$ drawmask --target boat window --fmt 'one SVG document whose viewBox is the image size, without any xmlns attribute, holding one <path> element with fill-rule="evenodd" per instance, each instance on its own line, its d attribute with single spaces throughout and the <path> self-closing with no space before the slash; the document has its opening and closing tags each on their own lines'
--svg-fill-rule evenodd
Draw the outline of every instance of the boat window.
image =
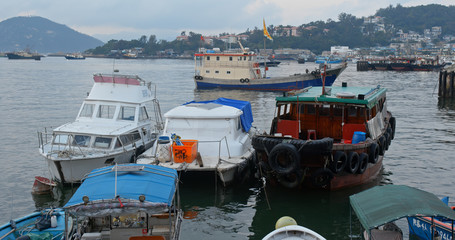
<svg viewBox="0 0 455 240">
<path fill-rule="evenodd" d="M 55 136 L 53 140 L 53 143 L 56 144 L 67 144 L 68 142 L 68 135 L 59 134 Z"/>
<path fill-rule="evenodd" d="M 75 135 L 73 141 L 72 140 L 72 145 L 77 146 L 85 147 L 89 146 L 90 141 L 91 137 L 86 135 Z"/>
<path fill-rule="evenodd" d="M 239 116 L 236 120 L 237 124 L 237 130 L 240 130 L 241 128 L 241 121 Z"/>
<path fill-rule="evenodd" d="M 219 55 L 218 57 L 217 55 L 216 60 L 219 61 L 220 59 Z"/>
<path fill-rule="evenodd" d="M 218 72 L 220 71 L 215 71 L 216 74 L 220 73 Z"/>
<path fill-rule="evenodd" d="M 247 61 L 246 60 L 246 56 L 244 56 L 243 60 Z"/>
<path fill-rule="evenodd" d="M 335 105 L 333 108 L 333 115 L 336 116 L 342 116 L 343 111 L 343 107 L 338 105 Z"/>
<path fill-rule="evenodd" d="M 330 105 L 322 105 L 320 106 L 319 107 L 319 115 L 322 116 L 328 116 L 330 113 Z"/>
<path fill-rule="evenodd" d="M 115 147 L 115 148 L 119 148 L 122 147 L 122 143 L 119 138 L 116 138 Z"/>
<path fill-rule="evenodd" d="M 348 116 L 353 117 L 357 116 L 357 107 L 351 106 L 349 106 L 348 111 Z"/>
<path fill-rule="evenodd" d="M 314 115 L 316 113 L 316 109 L 314 105 L 304 105 L 306 106 L 306 110 L 307 110 L 306 114 L 310 114 Z"/>
<path fill-rule="evenodd" d="M 206 73 L 210 73 L 210 70 L 206 70 Z"/>
<path fill-rule="evenodd" d="M 97 115 L 98 118 L 105 118 L 112 119 L 114 117 L 115 109 L 117 107 L 110 105 L 100 105 L 99 108 Z"/>
<path fill-rule="evenodd" d="M 247 61 L 251 61 L 252 60 L 252 56 L 249 56 L 249 60 Z"/>
<path fill-rule="evenodd" d="M 118 118 L 120 120 L 125 120 L 134 121 L 135 113 L 135 107 L 131 107 L 123 106 L 120 109 L 120 110 Z"/>
<path fill-rule="evenodd" d="M 363 117 L 364 115 L 365 117 L 365 108 L 359 108 L 359 116 Z"/>
<path fill-rule="evenodd" d="M 92 117 L 95 106 L 95 104 L 84 104 L 84 105 L 79 116 L 80 117 Z"/>
<path fill-rule="evenodd" d="M 94 147 L 97 148 L 106 148 L 106 149 L 110 148 L 110 145 L 112 141 L 112 138 L 100 137 L 96 137 L 94 143 Z"/>
<path fill-rule="evenodd" d="M 227 74 L 231 74 L 231 71 L 227 71 Z"/>
<path fill-rule="evenodd" d="M 143 106 L 140 108 L 139 115 L 139 121 L 147 120 L 149 118 L 148 115 L 147 111 L 145 106 Z"/>
<path fill-rule="evenodd" d="M 141 137 L 138 131 L 134 131 L 134 132 L 125 135 L 121 135 L 120 138 L 120 139 L 124 146 L 128 145 L 136 141 L 141 139 Z"/>
<path fill-rule="evenodd" d="M 232 61 L 233 59 L 231 55 L 229 58 L 229 61 Z"/>
<path fill-rule="evenodd" d="M 210 56 L 207 56 L 207 61 L 211 60 L 210 59 Z"/>
</svg>

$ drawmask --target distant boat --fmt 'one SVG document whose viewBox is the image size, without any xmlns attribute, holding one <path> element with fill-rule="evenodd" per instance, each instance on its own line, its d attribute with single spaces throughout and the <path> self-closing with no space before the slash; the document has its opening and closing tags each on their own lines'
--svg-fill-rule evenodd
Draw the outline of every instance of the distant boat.
<svg viewBox="0 0 455 240">
<path fill-rule="evenodd" d="M 237 50 L 231 50 L 222 52 L 218 49 L 211 50 L 203 49 L 198 53 L 195 54 L 195 74 L 194 78 L 197 88 L 202 89 L 218 88 L 227 89 L 255 90 L 260 91 L 286 91 L 302 89 L 309 86 L 322 86 L 322 77 L 323 69 L 316 69 L 310 72 L 290 74 L 285 76 L 271 77 L 266 76 L 266 74 L 269 63 L 267 63 L 267 68 L 261 69 L 256 54 L 242 47 L 241 51 Z M 325 76 L 325 86 L 331 86 L 338 76 L 346 69 L 347 65 L 345 63 L 326 69 Z"/>
<path fill-rule="evenodd" d="M 334 56 L 318 56 L 316 59 L 315 63 L 319 63 L 317 64 L 323 63 L 332 64 L 341 63 L 343 61 L 340 57 Z"/>
<path fill-rule="evenodd" d="M 16 52 L 6 53 L 7 57 L 12 60 L 24 59 L 39 60 L 41 59 L 41 55 L 37 54 L 33 54 L 25 51 L 19 51 L 21 52 Z"/>
<path fill-rule="evenodd" d="M 258 56 L 257 59 L 258 62 L 261 67 L 266 67 L 264 66 L 270 67 L 274 67 L 278 66 L 281 62 L 280 61 L 276 61 L 275 59 L 264 58 L 263 56 Z"/>
<path fill-rule="evenodd" d="M 83 55 L 79 54 L 68 54 L 64 57 L 68 60 L 83 60 L 86 58 Z"/>
</svg>

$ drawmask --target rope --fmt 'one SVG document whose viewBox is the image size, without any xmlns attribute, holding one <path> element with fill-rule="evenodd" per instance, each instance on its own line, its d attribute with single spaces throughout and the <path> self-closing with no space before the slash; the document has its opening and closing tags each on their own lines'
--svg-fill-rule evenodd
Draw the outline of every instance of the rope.
<svg viewBox="0 0 455 240">
<path fill-rule="evenodd" d="M 268 205 L 268 209 L 271 210 L 271 208 L 270 204 L 266 190 L 266 179 L 262 174 L 262 168 L 260 164 L 258 164 L 260 169 L 261 177 L 263 185 L 262 188 L 263 188 L 266 199 L 267 205 Z"/>
</svg>

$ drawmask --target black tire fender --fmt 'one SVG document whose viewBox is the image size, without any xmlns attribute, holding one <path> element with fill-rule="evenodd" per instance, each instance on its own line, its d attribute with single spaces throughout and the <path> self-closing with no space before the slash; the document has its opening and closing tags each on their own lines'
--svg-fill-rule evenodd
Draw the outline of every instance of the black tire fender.
<svg viewBox="0 0 455 240">
<path fill-rule="evenodd" d="M 242 77 L 240 80 L 241 83 L 244 83 L 245 81 Z"/>
<path fill-rule="evenodd" d="M 357 171 L 358 174 L 360 174 L 364 173 L 368 166 L 369 160 L 369 155 L 365 153 L 361 153 L 359 156 L 359 167 Z"/>
<path fill-rule="evenodd" d="M 379 155 L 383 156 L 385 152 L 386 148 L 385 149 L 386 140 L 384 135 L 382 136 L 378 139 L 379 151 Z"/>
<path fill-rule="evenodd" d="M 395 133 L 396 124 L 396 120 L 395 117 L 391 117 L 389 120 L 389 123 L 392 129 L 392 136 L 391 134 L 392 139 L 394 139 Z"/>
<path fill-rule="evenodd" d="M 245 83 L 249 83 L 249 79 L 247 78 L 245 78 L 244 81 Z"/>
<path fill-rule="evenodd" d="M 347 162 L 347 158 L 346 154 L 342 151 L 336 151 L 334 155 L 333 156 L 333 160 L 331 164 L 330 163 L 331 168 L 330 166 L 331 169 L 335 174 L 340 172 L 341 171 L 345 168 Z"/>
<path fill-rule="evenodd" d="M 356 173 L 359 167 L 359 156 L 357 152 L 349 152 L 347 155 L 347 161 L 345 169 L 350 173 Z"/>
<path fill-rule="evenodd" d="M 332 171 L 326 168 L 319 168 L 321 169 L 317 169 L 311 176 L 311 182 L 313 186 L 318 187 L 324 187 L 328 185 L 331 181 L 333 179 L 334 175 Z"/>
<path fill-rule="evenodd" d="M 287 188 L 295 188 L 300 185 L 303 182 L 304 178 L 303 170 L 299 169 L 298 170 L 290 172 L 291 173 L 280 175 L 278 177 L 278 182 L 283 186 Z"/>
<path fill-rule="evenodd" d="M 281 143 L 273 147 L 269 155 L 268 161 L 271 168 L 276 172 L 281 175 L 289 174 L 293 171 L 300 169 L 300 156 L 295 146 L 291 144 L 287 143 Z"/>
<path fill-rule="evenodd" d="M 375 163 L 378 161 L 379 157 L 379 148 L 377 144 L 376 143 L 372 143 L 369 148 L 369 161 L 374 164 Z"/>
</svg>

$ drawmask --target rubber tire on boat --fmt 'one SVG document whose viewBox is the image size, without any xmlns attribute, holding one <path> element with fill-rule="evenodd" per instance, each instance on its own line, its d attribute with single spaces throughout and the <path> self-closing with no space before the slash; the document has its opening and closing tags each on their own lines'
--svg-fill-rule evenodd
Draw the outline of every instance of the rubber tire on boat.
<svg viewBox="0 0 455 240">
<path fill-rule="evenodd" d="M 359 156 L 359 167 L 357 171 L 358 174 L 360 174 L 364 173 L 368 166 L 369 160 L 369 155 L 365 153 L 361 153 Z"/>
<path fill-rule="evenodd" d="M 385 147 L 386 141 L 384 136 L 382 136 L 378 139 L 379 149 L 379 155 L 383 156 L 385 152 Z"/>
<path fill-rule="evenodd" d="M 342 151 L 336 151 L 334 155 L 333 156 L 333 160 L 330 165 L 331 165 L 331 169 L 335 174 L 340 172 L 341 171 L 345 168 L 347 162 L 347 158 L 346 154 Z"/>
<path fill-rule="evenodd" d="M 284 140 L 281 138 L 275 138 L 264 136 L 253 136 L 252 141 L 253 148 L 256 150 L 263 151 L 265 151 L 269 153 L 273 148 L 275 146 L 282 142 Z"/>
<path fill-rule="evenodd" d="M 384 143 L 385 149 L 386 150 L 390 149 L 389 148 L 391 137 L 387 131 L 384 135 L 385 139 L 385 145 Z"/>
<path fill-rule="evenodd" d="M 242 77 L 240 80 L 241 83 L 244 83 L 245 81 Z"/>
<path fill-rule="evenodd" d="M 333 179 L 334 175 L 329 169 L 325 168 L 319 168 L 321 169 L 317 169 L 311 176 L 311 183 L 316 187 L 324 187 L 329 184 L 332 179 Z"/>
<path fill-rule="evenodd" d="M 199 80 L 203 80 L 203 77 L 201 76 L 199 76 Z"/>
<path fill-rule="evenodd" d="M 247 78 L 245 78 L 244 81 L 245 83 L 249 83 L 249 79 Z"/>
<path fill-rule="evenodd" d="M 280 143 L 273 148 L 269 155 L 268 160 L 270 167 L 276 172 L 281 175 L 288 174 L 299 169 L 300 165 L 300 156 L 295 146 L 291 144 L 287 143 Z"/>
<path fill-rule="evenodd" d="M 392 139 L 394 139 L 395 133 L 396 124 L 396 120 L 395 117 L 391 117 L 389 120 L 389 123 L 392 129 Z"/>
<path fill-rule="evenodd" d="M 359 167 L 359 156 L 357 152 L 348 152 L 347 157 L 347 161 L 345 169 L 350 173 L 356 173 Z"/>
<path fill-rule="evenodd" d="M 290 173 L 278 176 L 278 182 L 283 186 L 290 189 L 295 188 L 300 185 L 303 181 L 304 179 L 304 175 L 302 170 L 300 169 L 293 171 Z"/>
<path fill-rule="evenodd" d="M 378 143 L 372 143 L 369 148 L 369 161 L 374 164 L 378 161 L 379 157 L 379 148 L 377 144 Z"/>
</svg>

